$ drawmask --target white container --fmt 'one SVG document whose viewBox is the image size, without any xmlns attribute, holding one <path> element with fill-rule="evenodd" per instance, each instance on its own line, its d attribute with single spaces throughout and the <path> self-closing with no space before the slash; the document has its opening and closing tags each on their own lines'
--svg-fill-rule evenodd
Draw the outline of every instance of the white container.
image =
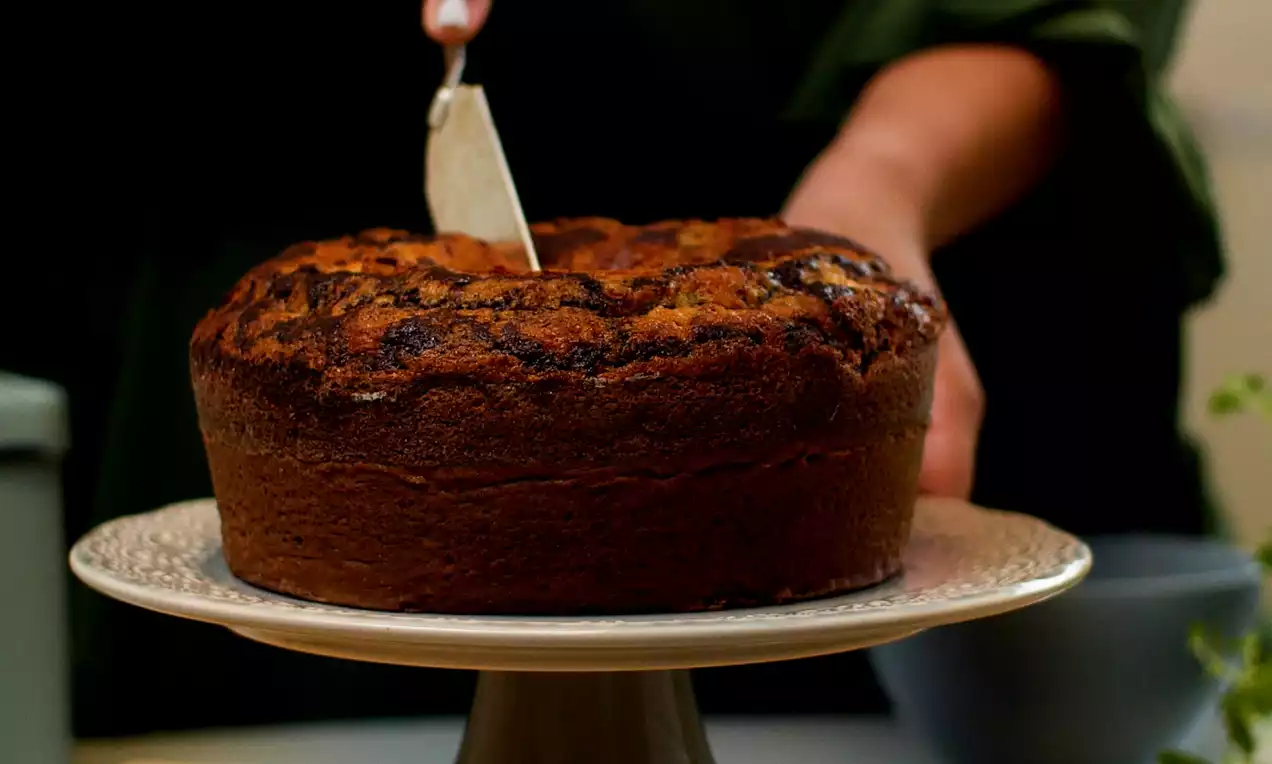
<svg viewBox="0 0 1272 764">
<path fill-rule="evenodd" d="M 67 579 L 59 465 L 68 441 L 65 392 L 53 384 L 0 372 L 0 590 L 3 610 L 0 619 L 0 762 L 19 764 L 65 764 L 70 761 L 72 739 L 70 723 L 68 621 L 66 598 Z"/>
</svg>

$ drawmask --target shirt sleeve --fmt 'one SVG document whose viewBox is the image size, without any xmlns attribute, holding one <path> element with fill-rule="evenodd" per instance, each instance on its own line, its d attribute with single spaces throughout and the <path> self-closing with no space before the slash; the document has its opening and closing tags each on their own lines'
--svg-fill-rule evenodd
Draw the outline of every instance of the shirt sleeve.
<svg viewBox="0 0 1272 764">
<path fill-rule="evenodd" d="M 809 63 L 785 115 L 789 119 L 835 124 L 847 114 L 862 85 L 888 63 L 931 46 L 964 43 L 1008 44 L 1027 49 L 1042 58 L 1062 80 L 1066 146 L 1049 181 L 1064 209 L 1053 209 L 1042 225 L 1080 225 L 1085 230 L 1098 232 L 1105 249 L 1122 259 L 1126 268 L 1159 281 L 1173 303 L 1189 305 L 1210 296 L 1222 274 L 1222 243 L 1207 166 L 1189 127 L 1162 84 L 1186 15 L 1187 3 L 1182 0 L 865 0 L 847 3 L 810 52 Z"/>
<path fill-rule="evenodd" d="M 1180 300 L 1186 305 L 1210 297 L 1222 274 L 1222 240 L 1208 168 L 1193 133 L 1163 83 L 1186 15 L 1187 3 L 1181 0 L 939 0 L 933 23 L 933 43 L 980 42 L 1012 44 L 1033 51 L 1056 71 L 1062 82 L 1067 141 L 1061 161 L 1071 181 L 1087 189 L 1105 188 L 1089 202 L 1118 207 L 1123 227 L 1132 226 L 1144 232 L 1155 248 L 1169 249 Z"/>
</svg>

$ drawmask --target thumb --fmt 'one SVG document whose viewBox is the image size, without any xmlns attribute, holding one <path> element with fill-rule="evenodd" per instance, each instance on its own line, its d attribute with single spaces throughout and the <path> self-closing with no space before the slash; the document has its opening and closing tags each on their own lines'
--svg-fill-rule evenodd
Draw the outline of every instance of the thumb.
<svg viewBox="0 0 1272 764">
<path fill-rule="evenodd" d="M 931 414 L 931 424 L 925 440 L 919 486 L 921 493 L 968 499 L 974 483 L 976 453 L 984 407 L 983 392 L 980 381 L 956 327 L 952 321 L 941 338 Z"/>
<path fill-rule="evenodd" d="M 422 7 L 422 22 L 424 30 L 429 37 L 444 45 L 460 44 L 469 42 L 483 26 L 490 11 L 491 0 L 425 0 Z"/>
<path fill-rule="evenodd" d="M 971 427 L 951 423 L 948 427 L 934 423 L 925 440 L 919 483 L 920 494 L 968 499 L 973 486 L 975 461 L 976 433 Z"/>
</svg>

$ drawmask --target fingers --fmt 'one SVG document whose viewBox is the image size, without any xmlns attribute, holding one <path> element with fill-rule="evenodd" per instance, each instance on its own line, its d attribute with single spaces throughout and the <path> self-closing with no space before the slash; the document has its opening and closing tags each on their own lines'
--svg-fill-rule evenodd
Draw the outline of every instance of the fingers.
<svg viewBox="0 0 1272 764">
<path fill-rule="evenodd" d="M 970 496 L 974 481 L 976 448 L 983 414 L 984 400 L 980 382 L 957 329 L 951 323 L 941 340 L 930 428 L 926 438 L 919 483 L 921 493 L 966 499 Z"/>
<path fill-rule="evenodd" d="M 483 26 L 490 12 L 491 0 L 425 0 L 422 7 L 422 24 L 427 35 L 444 46 L 469 42 Z"/>
<path fill-rule="evenodd" d="M 965 428 L 953 427 L 938 427 L 934 424 L 925 441 L 923 460 L 919 482 L 920 494 L 966 499 L 970 497 L 973 484 L 976 437 Z"/>
</svg>

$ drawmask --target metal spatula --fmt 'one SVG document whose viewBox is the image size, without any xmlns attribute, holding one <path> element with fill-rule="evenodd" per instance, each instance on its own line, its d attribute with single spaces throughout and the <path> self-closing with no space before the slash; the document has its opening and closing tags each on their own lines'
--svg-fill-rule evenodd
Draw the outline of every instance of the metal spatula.
<svg viewBox="0 0 1272 764">
<path fill-rule="evenodd" d="M 534 246 L 483 88 L 461 83 L 466 51 L 463 45 L 446 47 L 446 76 L 430 107 L 425 172 L 425 193 L 436 231 L 462 233 L 493 242 L 522 242 L 531 271 L 541 270 Z"/>
</svg>

